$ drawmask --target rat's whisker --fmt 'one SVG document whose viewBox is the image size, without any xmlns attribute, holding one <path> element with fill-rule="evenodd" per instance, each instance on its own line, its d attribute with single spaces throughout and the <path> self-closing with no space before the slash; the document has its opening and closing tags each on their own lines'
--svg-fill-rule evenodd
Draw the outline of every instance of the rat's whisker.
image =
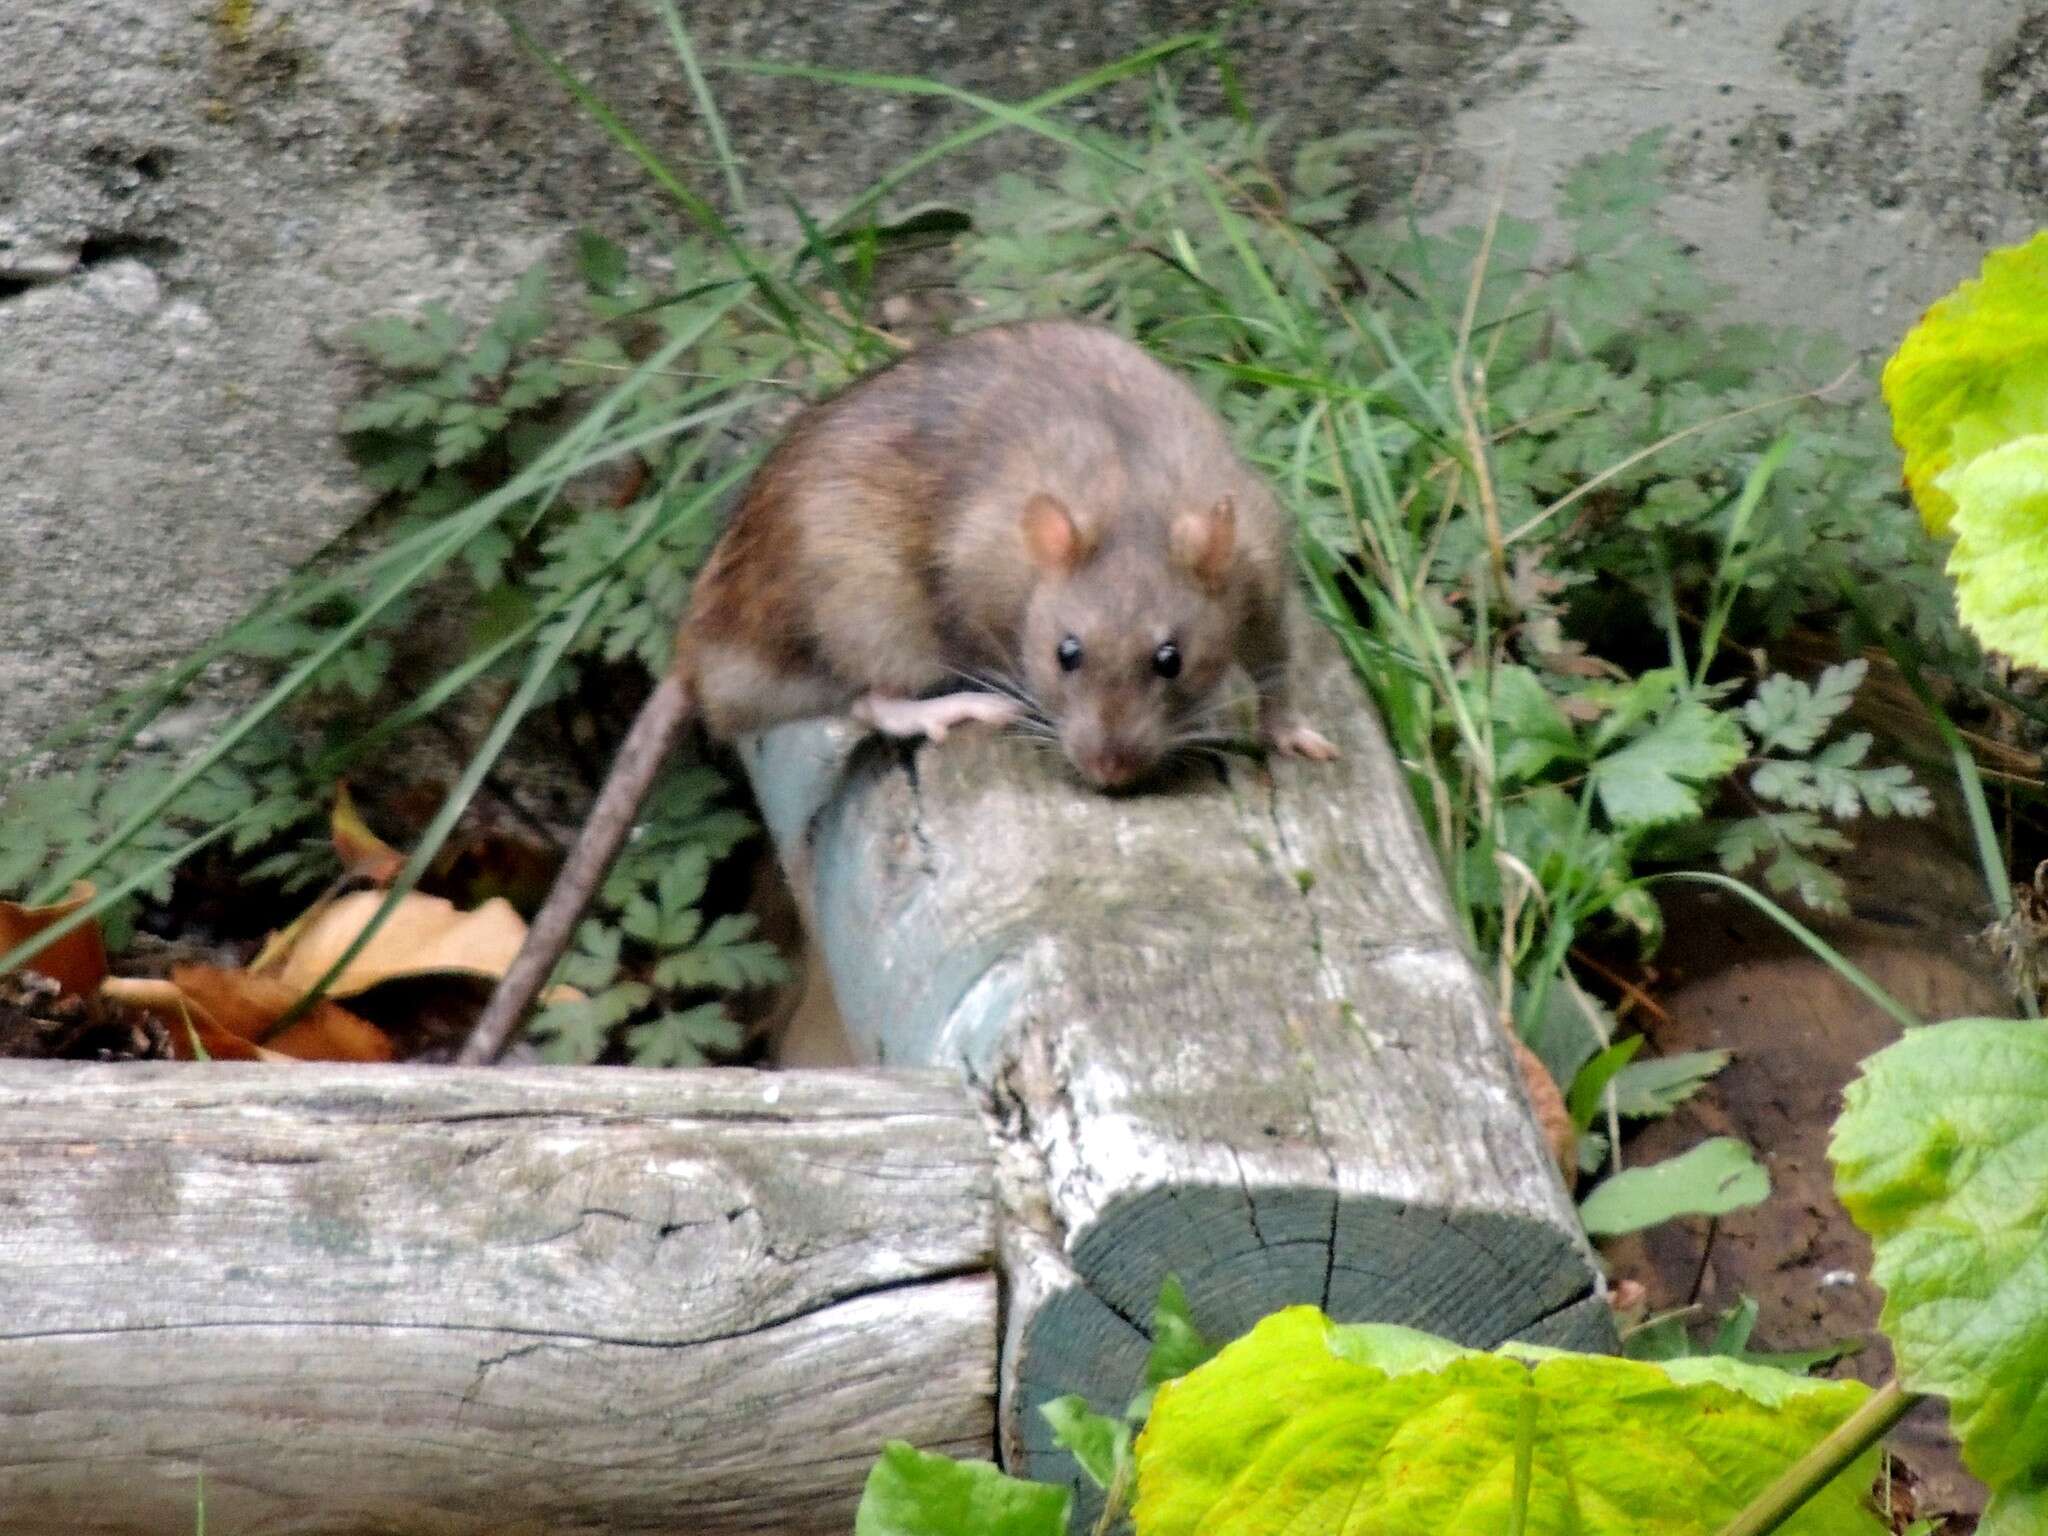
<svg viewBox="0 0 2048 1536">
<path fill-rule="evenodd" d="M 1201 745 L 1177 743 L 1169 746 L 1165 758 L 1175 762 L 1200 761 L 1211 762 L 1220 769 L 1228 768 L 1231 755 L 1214 747 Z"/>
<path fill-rule="evenodd" d="M 945 670 L 954 677 L 984 691 L 992 692 L 1017 704 L 1031 717 L 1043 720 L 1045 716 L 1036 699 L 1022 681 L 1001 672 L 949 666 Z"/>
<path fill-rule="evenodd" d="M 1196 726 L 1220 722 L 1242 713 L 1254 696 L 1247 694 L 1240 694 L 1210 700 L 1174 715 L 1168 722 L 1170 733 Z"/>
</svg>

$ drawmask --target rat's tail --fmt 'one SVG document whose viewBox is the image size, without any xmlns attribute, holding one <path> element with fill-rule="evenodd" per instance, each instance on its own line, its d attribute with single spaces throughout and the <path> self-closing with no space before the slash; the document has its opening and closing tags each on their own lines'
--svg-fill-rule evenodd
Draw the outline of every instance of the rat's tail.
<svg viewBox="0 0 2048 1536">
<path fill-rule="evenodd" d="M 488 1064 L 499 1056 L 568 947 L 573 931 L 604 879 L 651 786 L 693 712 L 690 692 L 677 669 L 662 677 L 631 726 L 575 844 L 513 962 L 502 977 L 456 1059 L 460 1065 Z"/>
</svg>

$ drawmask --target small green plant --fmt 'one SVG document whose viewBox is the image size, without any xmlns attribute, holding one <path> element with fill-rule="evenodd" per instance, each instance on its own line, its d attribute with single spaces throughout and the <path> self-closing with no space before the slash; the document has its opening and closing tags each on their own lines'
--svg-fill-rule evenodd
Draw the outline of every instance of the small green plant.
<svg viewBox="0 0 2048 1536">
<path fill-rule="evenodd" d="M 714 429 L 764 396 L 797 349 L 786 336 L 738 321 L 730 285 L 678 298 L 633 279 L 615 246 L 587 237 L 578 249 L 585 313 L 581 329 L 564 339 L 545 269 L 534 268 L 474 335 L 445 310 L 366 323 L 355 340 L 388 378 L 342 424 L 368 478 L 393 499 L 376 551 L 340 571 L 299 580 L 161 682 L 122 702 L 111 729 L 76 772 L 46 776 L 10 794 L 0 825 L 0 887 L 33 889 L 40 900 L 90 876 L 117 945 L 134 896 L 165 897 L 176 864 L 219 838 L 250 864 L 244 878 L 298 888 L 332 873 L 331 855 L 314 832 L 337 774 L 392 746 L 442 706 L 462 697 L 502 700 L 496 721 L 464 767 L 394 890 L 394 900 L 420 878 L 521 722 L 536 708 L 620 664 L 665 667 L 670 633 L 720 504 L 748 461 Z M 616 929 L 590 937 L 576 970 L 600 994 L 553 1019 L 548 1046 L 557 1058 L 593 1060 L 630 1018 L 627 1049 L 646 1061 L 693 1061 L 735 1037 L 715 994 L 771 980 L 780 972 L 739 916 L 706 920 L 678 879 L 656 886 L 648 860 L 664 857 L 703 876 L 753 830 L 715 772 L 682 766 L 656 805 L 664 817 L 607 895 Z M 195 755 L 152 746 L 147 732 L 204 667 L 229 657 L 284 671 L 266 698 Z M 404 704 L 390 705 L 401 639 L 424 618 L 430 597 L 434 617 L 460 648 L 458 662 Z M 622 941 L 639 947 L 648 982 L 596 976 L 605 947 L 617 961 Z M 686 246 L 674 258 L 685 273 L 707 257 Z"/>
<path fill-rule="evenodd" d="M 1814 1380 L 1745 1357 L 1753 1306 L 1725 1320 L 1715 1349 L 1697 1354 L 1666 1337 L 1641 1360 L 1621 1360 L 1514 1344 L 1480 1352 L 1396 1326 L 1336 1324 L 1308 1306 L 1277 1312 L 1211 1358 L 1195 1357 L 1151 1396 L 1132 1450 L 1135 1536 L 1274 1536 L 1303 1529 L 1362 1536 L 1668 1532 L 1671 1536 L 1878 1533 L 1888 1528 L 1869 1505 L 1880 1439 L 1922 1391 L 1946 1396 L 1969 1465 L 1994 1491 L 1980 1530 L 2000 1536 L 2041 1529 L 2048 1516 L 2048 1435 L 2033 1407 L 2048 1388 L 2048 1322 L 2037 1302 L 2048 1231 L 2035 1191 L 2048 1186 L 2048 1146 L 2035 1131 L 2033 1107 L 2048 1090 L 2048 1039 L 2035 1021 L 1975 1019 L 1916 1029 L 1869 1060 L 1850 1090 L 1830 1148 L 1844 1205 L 1871 1237 L 1900 1378 L 1874 1391 L 1857 1382 Z M 941 1486 L 928 1462 L 903 1446 L 877 1467 L 856 1529 L 864 1536 L 935 1536 L 965 1528 L 919 1490 Z M 1066 1499 L 1034 1496 L 991 1466 L 966 1474 L 1006 1507 L 1016 1536 L 1066 1536 Z M 1122 1465 L 1121 1440 L 1097 1427 L 1083 1469 L 1098 1483 Z"/>
<path fill-rule="evenodd" d="M 1662 1361 L 1703 1355 L 1728 1357 L 1748 1364 L 1769 1366 L 1803 1375 L 1862 1349 L 1862 1340 L 1850 1339 L 1804 1351 L 1761 1351 L 1749 1347 L 1762 1309 L 1754 1299 L 1744 1296 L 1733 1308 L 1710 1320 L 1712 1331 L 1697 1340 L 1691 1325 L 1698 1308 L 1688 1308 L 1643 1321 L 1623 1332 L 1624 1353 L 1633 1360 Z"/>
<path fill-rule="evenodd" d="M 715 1000 L 679 1010 L 664 1006 L 677 993 L 734 992 L 780 980 L 786 972 L 771 945 L 751 937 L 753 918 L 742 913 L 706 920 L 701 905 L 711 868 L 755 830 L 749 818 L 719 803 L 726 786 L 717 772 L 701 767 L 668 776 L 651 799 L 642 836 L 622 853 L 598 898 L 599 915 L 580 926 L 575 949 L 562 966 L 562 980 L 589 993 L 587 1000 L 545 1008 L 530 1028 L 547 1059 L 569 1061 L 594 1060 L 622 1024 L 632 1060 L 641 1065 L 688 1065 L 740 1045 L 738 1033 L 722 1005 Z M 637 950 L 640 962 L 627 974 L 621 960 Z"/>
</svg>

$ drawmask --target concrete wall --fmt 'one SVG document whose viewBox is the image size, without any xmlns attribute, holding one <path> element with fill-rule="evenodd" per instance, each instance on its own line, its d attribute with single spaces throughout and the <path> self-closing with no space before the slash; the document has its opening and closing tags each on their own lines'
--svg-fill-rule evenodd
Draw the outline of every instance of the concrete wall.
<svg viewBox="0 0 2048 1536">
<path fill-rule="evenodd" d="M 365 313 L 441 296 L 474 313 L 578 219 L 624 234 L 661 227 L 662 210 L 628 163 L 583 123 L 481 7 L 450 0 L 0 0 L 0 739 L 3 753 L 203 638 L 347 524 L 364 500 L 333 434 L 358 378 L 335 338 Z M 1992 245 L 2048 221 L 2048 7 L 2011 0 L 1694 0 L 1298 0 L 1257 8 L 1241 26 L 1238 53 L 1254 104 L 1307 131 L 1369 123 L 1401 130 L 1372 173 L 1373 192 L 1467 218 L 1482 209 L 1505 159 L 1511 208 L 1540 215 L 1563 168 L 1649 124 L 1669 123 L 1682 181 L 1674 221 L 1757 314 L 1823 324 L 1879 346 Z M 814 7 L 694 0 L 684 5 L 705 55 L 753 55 L 933 75 L 999 95 L 1026 95 L 1167 33 L 1208 23 L 1216 7 L 1152 0 L 1001 6 L 854 0 Z M 823 206 L 960 118 L 943 104 L 850 95 L 796 82 L 726 78 L 719 93 L 754 173 Z M 657 141 L 681 154 L 703 154 L 657 24 L 642 0 L 592 0 L 579 6 L 529 6 L 552 39 Z M 987 171 L 1036 150 L 1001 138 L 918 192 L 966 195 Z M 1113 122 L 1134 110 L 1128 93 L 1092 108 Z"/>
</svg>

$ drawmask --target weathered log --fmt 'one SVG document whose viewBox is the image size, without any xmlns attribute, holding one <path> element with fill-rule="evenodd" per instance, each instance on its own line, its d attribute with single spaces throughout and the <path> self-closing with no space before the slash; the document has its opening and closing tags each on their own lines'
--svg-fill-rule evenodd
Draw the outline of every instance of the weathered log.
<svg viewBox="0 0 2048 1536">
<path fill-rule="evenodd" d="M 1200 764 L 1155 793 L 1118 799 L 1085 792 L 1023 743 L 961 734 L 912 752 L 828 726 L 785 727 L 749 751 L 762 808 L 818 935 L 850 1035 L 867 1059 L 892 1065 L 954 1065 L 993 1097 L 1012 1161 L 1032 1171 L 1008 1186 L 1010 1308 L 1002 1428 L 1007 1460 L 1033 1475 L 1072 1475 L 1034 1409 L 1050 1394 L 1075 1390 L 1117 1405 L 1136 1388 L 1159 1284 L 1177 1274 L 1205 1331 L 1226 1337 L 1285 1303 L 1317 1302 L 1341 1318 L 1405 1322 L 1482 1346 L 1517 1337 L 1598 1347 L 1612 1337 L 1593 1258 L 1536 1127 L 1492 1005 L 1460 940 L 1437 867 L 1375 717 L 1333 644 L 1319 635 L 1309 642 L 1308 713 L 1345 751 L 1341 764 Z"/>
<path fill-rule="evenodd" d="M 0 1088 L 0 1534 L 190 1532 L 202 1473 L 209 1528 L 251 1536 L 272 1532 L 772 1532 L 845 1534 L 864 1474 L 887 1437 L 985 1457 L 993 1434 L 997 1311 L 989 1144 L 961 1085 L 934 1075 L 6 1064 Z"/>
</svg>

